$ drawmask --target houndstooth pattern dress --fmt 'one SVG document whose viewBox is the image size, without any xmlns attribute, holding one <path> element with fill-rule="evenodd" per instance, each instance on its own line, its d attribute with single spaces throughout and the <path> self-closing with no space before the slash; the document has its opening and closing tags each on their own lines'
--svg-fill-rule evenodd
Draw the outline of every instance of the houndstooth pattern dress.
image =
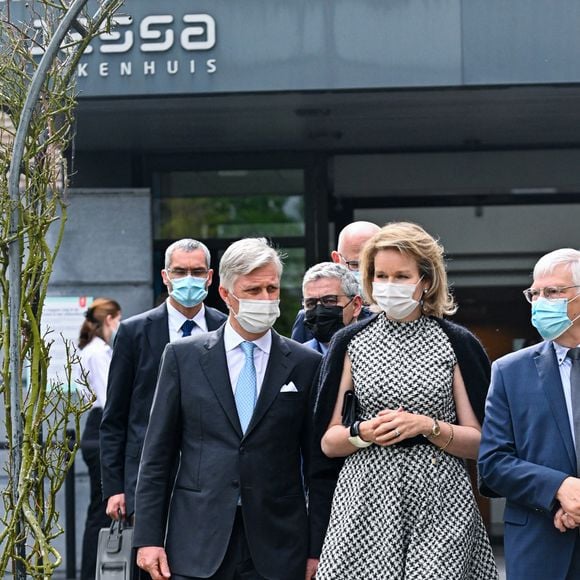
<svg viewBox="0 0 580 580">
<path fill-rule="evenodd" d="M 375 445 L 359 450 L 347 458 L 341 471 L 334 496 L 331 517 L 317 573 L 316 580 L 495 580 L 498 574 L 490 544 L 475 501 L 468 475 L 461 459 L 440 451 L 429 443 L 406 447 L 398 445 L 385 448 Z M 434 417 L 441 421 L 457 423 L 452 388 L 453 371 L 456 359 L 448 339 L 436 321 L 426 317 L 407 323 L 392 321 L 381 315 L 353 338 L 348 347 L 355 391 L 359 400 L 361 420 L 371 418 L 384 408 L 405 410 Z"/>
</svg>

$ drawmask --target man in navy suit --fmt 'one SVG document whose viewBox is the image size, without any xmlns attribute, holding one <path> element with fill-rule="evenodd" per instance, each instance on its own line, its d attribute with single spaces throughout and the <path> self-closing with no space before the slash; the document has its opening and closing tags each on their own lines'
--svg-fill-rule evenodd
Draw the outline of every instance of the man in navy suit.
<svg viewBox="0 0 580 580">
<path fill-rule="evenodd" d="M 312 339 L 304 343 L 308 347 L 312 348 L 325 355 L 328 349 L 328 345 L 333 335 L 339 330 L 352 323 L 357 321 L 362 308 L 362 301 L 359 291 L 359 285 L 354 275 L 344 265 L 331 262 L 323 262 L 313 266 L 305 273 L 302 286 L 303 290 L 303 302 L 305 317 L 305 326 L 313 335 Z"/>
<path fill-rule="evenodd" d="M 163 351 L 167 343 L 189 335 L 201 334 L 219 328 L 226 319 L 225 314 L 202 304 L 212 280 L 209 249 L 202 243 L 192 239 L 183 239 L 170 244 L 165 253 L 165 268 L 160 272 L 170 296 L 163 304 L 153 309 L 123 321 L 116 336 L 107 387 L 107 397 L 100 430 L 101 462 L 103 496 L 107 501 L 107 514 L 116 520 L 119 514 L 130 519 L 134 511 L 134 498 L 139 462 L 155 388 L 159 365 Z"/>
<path fill-rule="evenodd" d="M 481 439 L 479 466 L 482 482 L 492 492 L 506 498 L 504 538 L 507 576 L 509 580 L 547 579 L 568 580 L 580 578 L 580 464 L 580 394 L 576 391 L 580 377 L 580 360 L 575 360 L 580 344 L 580 251 L 572 249 L 560 249 L 543 256 L 535 266 L 532 287 L 523 292 L 532 306 L 532 323 L 544 338 L 544 342 L 507 355 L 494 362 Z"/>
<path fill-rule="evenodd" d="M 210 578 L 214 580 L 302 580 L 313 577 L 316 562 L 307 561 L 309 540 L 306 496 L 311 427 L 309 400 L 321 357 L 313 350 L 277 334 L 272 327 L 278 316 L 282 264 L 278 253 L 262 238 L 247 238 L 231 244 L 220 261 L 220 295 L 229 309 L 228 321 L 217 331 L 168 344 L 164 352 L 142 456 L 136 495 L 136 513 L 133 544 L 139 548 L 136 562 L 156 580 L 170 577 L 174 580 Z M 177 475 L 172 469 L 179 458 Z"/>
</svg>

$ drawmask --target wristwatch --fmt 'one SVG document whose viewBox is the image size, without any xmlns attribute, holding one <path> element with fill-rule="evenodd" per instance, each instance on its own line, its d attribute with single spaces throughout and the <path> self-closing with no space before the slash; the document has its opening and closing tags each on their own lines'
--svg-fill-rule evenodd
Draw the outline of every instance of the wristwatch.
<svg viewBox="0 0 580 580">
<path fill-rule="evenodd" d="M 360 425 L 361 421 L 357 420 L 351 425 L 350 430 L 350 435 L 348 439 L 351 444 L 358 448 L 365 448 L 373 444 L 371 442 L 363 440 L 360 436 Z"/>
<path fill-rule="evenodd" d="M 434 418 L 430 433 L 423 435 L 428 439 L 429 439 L 437 437 L 440 435 L 441 431 L 438 421 Z"/>
</svg>

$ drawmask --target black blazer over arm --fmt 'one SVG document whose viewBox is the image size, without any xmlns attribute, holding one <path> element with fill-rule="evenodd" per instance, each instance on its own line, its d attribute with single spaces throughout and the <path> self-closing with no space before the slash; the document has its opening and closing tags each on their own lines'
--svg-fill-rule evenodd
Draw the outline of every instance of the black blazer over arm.
<svg viewBox="0 0 580 580">
<path fill-rule="evenodd" d="M 310 499 L 312 506 L 316 506 L 311 519 L 311 540 L 310 551 L 313 558 L 320 554 L 330 515 L 332 498 L 340 470 L 344 462 L 342 458 L 327 458 L 321 450 L 321 440 L 331 419 L 338 393 L 344 358 L 350 340 L 362 329 L 376 319 L 375 315 L 339 331 L 333 338 L 328 352 L 321 367 L 320 378 L 313 402 L 313 431 L 312 458 L 310 470 Z M 479 421 L 483 423 L 485 401 L 490 381 L 490 363 L 484 348 L 474 335 L 465 328 L 445 319 L 435 318 L 448 337 L 457 359 L 466 387 L 470 402 Z M 492 495 L 491 490 L 486 490 L 486 495 Z"/>
</svg>

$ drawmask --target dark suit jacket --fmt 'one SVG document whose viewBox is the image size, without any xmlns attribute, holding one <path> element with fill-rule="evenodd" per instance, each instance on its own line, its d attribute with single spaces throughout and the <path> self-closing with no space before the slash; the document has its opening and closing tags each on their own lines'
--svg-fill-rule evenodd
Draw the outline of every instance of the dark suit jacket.
<svg viewBox="0 0 580 580">
<path fill-rule="evenodd" d="M 167 307 L 164 303 L 158 307 L 130 318 L 120 324 L 114 347 L 107 387 L 107 398 L 100 430 L 101 464 L 103 494 L 105 498 L 124 492 L 128 515 L 134 512 L 134 497 L 140 456 L 154 393 L 161 356 L 169 338 Z M 225 322 L 226 315 L 219 311 L 205 306 L 205 314 L 208 330 L 215 330 Z"/>
<path fill-rule="evenodd" d="M 487 486 L 507 500 L 504 516 L 505 525 L 504 534 L 507 577 L 514 580 L 533 578 L 565 578 L 570 565 L 578 530 L 559 533 L 553 524 L 553 514 L 557 508 L 555 494 L 566 476 L 576 476 L 576 462 L 574 446 L 555 352 L 550 342 L 544 342 L 508 355 L 494 362 L 483 427 L 479 458 L 480 477 Z"/>
<path fill-rule="evenodd" d="M 272 332 L 272 346 L 262 387 L 248 431 L 242 435 L 229 376 L 222 329 L 168 345 L 164 353 L 153 407 L 144 446 L 137 488 L 134 546 L 166 546 L 171 573 L 205 578 L 214 574 L 223 560 L 230 537 L 239 497 L 249 547 L 256 569 L 263 578 L 282 580 L 303 580 L 307 555 L 308 531 L 303 470 L 308 462 L 310 393 L 321 356 L 314 351 Z M 180 464 L 174 485 L 171 479 L 171 467 L 179 455 Z M 293 383 L 299 392 L 280 392 L 282 386 Z"/>
</svg>

